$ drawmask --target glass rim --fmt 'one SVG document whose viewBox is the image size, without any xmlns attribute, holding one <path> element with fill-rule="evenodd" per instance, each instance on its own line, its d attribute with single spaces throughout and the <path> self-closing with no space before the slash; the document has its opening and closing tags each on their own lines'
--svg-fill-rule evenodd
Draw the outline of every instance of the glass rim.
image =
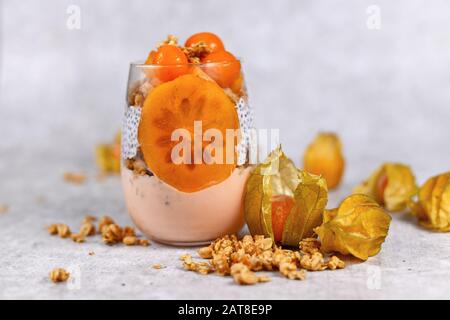
<svg viewBox="0 0 450 320">
<path fill-rule="evenodd" d="M 215 62 L 197 63 L 179 64 L 163 65 L 145 64 L 145 61 L 141 60 L 135 61 L 130 63 L 130 67 L 142 68 L 146 69 L 159 68 L 176 67 L 183 66 L 207 67 L 216 66 L 220 66 L 229 65 L 237 63 L 242 63 L 242 60 L 238 57 L 236 61 L 221 61 Z"/>
</svg>

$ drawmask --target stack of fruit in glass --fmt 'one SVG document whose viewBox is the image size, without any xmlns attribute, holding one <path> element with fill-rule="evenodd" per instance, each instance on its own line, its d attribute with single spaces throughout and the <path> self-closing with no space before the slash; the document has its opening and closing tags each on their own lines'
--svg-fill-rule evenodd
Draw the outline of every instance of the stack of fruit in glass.
<svg viewBox="0 0 450 320">
<path fill-rule="evenodd" d="M 122 161 L 121 172 L 123 189 L 128 210 L 137 227 L 150 238 L 160 242 L 177 245 L 193 245 L 208 242 L 220 236 L 238 232 L 244 224 L 243 199 L 245 184 L 251 169 L 248 159 L 252 121 L 240 60 L 226 50 L 220 38 L 214 34 L 205 32 L 193 35 L 181 46 L 176 38 L 171 36 L 149 53 L 146 63 L 133 63 L 130 67 L 127 101 L 122 132 Z"/>
</svg>

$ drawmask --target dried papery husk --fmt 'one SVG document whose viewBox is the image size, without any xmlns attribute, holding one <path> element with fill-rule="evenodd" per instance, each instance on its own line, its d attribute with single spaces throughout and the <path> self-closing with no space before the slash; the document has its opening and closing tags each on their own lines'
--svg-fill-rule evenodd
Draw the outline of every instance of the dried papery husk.
<svg viewBox="0 0 450 320">
<path fill-rule="evenodd" d="M 441 232 L 450 232 L 450 172 L 441 174 L 428 179 L 420 188 L 418 194 L 417 201 L 412 201 L 408 204 L 412 212 L 418 219 L 420 224 L 429 229 Z"/>
<path fill-rule="evenodd" d="M 322 244 L 321 249 L 325 252 L 338 252 L 345 255 L 350 254 L 362 260 L 367 260 L 369 256 L 374 256 L 381 250 L 381 246 L 387 236 L 391 219 L 390 215 L 375 201 L 369 196 L 361 194 L 355 194 L 346 198 L 337 209 L 325 210 L 322 225 L 314 230 L 318 235 Z"/>
<path fill-rule="evenodd" d="M 294 203 L 286 219 L 283 230 L 281 244 L 296 246 L 300 240 L 313 234 L 313 228 L 321 223 L 321 217 L 327 201 L 327 191 L 325 179 L 297 169 L 292 161 L 282 152 L 280 146 L 270 154 L 266 160 L 256 167 L 248 179 L 245 197 L 245 217 L 250 231 L 253 235 L 262 234 L 275 240 L 272 219 L 272 207 L 273 201 L 281 196 L 293 199 Z"/>
<path fill-rule="evenodd" d="M 417 187 L 414 175 L 410 167 L 400 163 L 386 163 L 382 165 L 374 172 L 360 185 L 354 188 L 353 193 L 357 194 L 360 193 L 368 195 L 372 197 L 380 204 L 390 211 L 401 211 L 405 209 L 409 201 L 417 192 Z M 380 187 L 380 179 L 385 179 L 384 186 Z"/>
<path fill-rule="evenodd" d="M 282 242 L 284 245 L 295 246 L 304 238 L 312 237 L 314 233 L 313 229 L 322 223 L 322 216 L 328 200 L 328 194 L 326 180 L 320 176 L 313 175 L 303 171 L 299 171 L 300 181 L 294 193 L 294 206 L 289 215 L 286 222 L 283 234 Z"/>
</svg>

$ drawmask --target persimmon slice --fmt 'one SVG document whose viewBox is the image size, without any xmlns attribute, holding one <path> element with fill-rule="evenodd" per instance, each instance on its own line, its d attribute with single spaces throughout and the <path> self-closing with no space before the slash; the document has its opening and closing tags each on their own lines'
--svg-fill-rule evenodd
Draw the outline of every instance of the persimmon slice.
<svg viewBox="0 0 450 320">
<path fill-rule="evenodd" d="M 191 74 L 187 74 L 156 87 L 147 97 L 144 103 L 138 133 L 138 140 L 146 163 L 149 168 L 158 178 L 180 191 L 187 192 L 193 192 L 198 191 L 221 182 L 231 175 L 236 165 L 235 146 L 238 142 L 236 136 L 226 140 L 228 129 L 239 130 L 239 123 L 238 116 L 233 103 L 221 88 L 216 84 Z M 183 161 L 174 161 L 173 156 L 174 147 L 178 150 L 182 139 L 188 142 L 191 150 L 183 149 L 177 153 Z M 190 134 L 188 138 L 184 135 L 172 141 L 172 132 L 181 130 Z M 197 122 L 196 137 L 194 137 L 194 125 L 196 121 L 201 121 L 201 132 L 200 136 Z M 216 143 L 216 136 L 219 131 L 223 139 L 223 143 Z M 208 130 L 215 133 L 214 137 L 206 139 Z M 227 143 L 232 156 L 231 162 L 229 150 L 227 159 Z M 214 150 L 210 153 L 212 145 L 214 143 Z M 206 159 L 209 153 L 212 157 Z"/>
</svg>

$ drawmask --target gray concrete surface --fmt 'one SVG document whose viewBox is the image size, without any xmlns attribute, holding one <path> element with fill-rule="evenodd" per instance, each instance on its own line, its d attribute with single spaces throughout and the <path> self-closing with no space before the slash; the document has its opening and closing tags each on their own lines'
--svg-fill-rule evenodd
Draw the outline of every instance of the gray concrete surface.
<svg viewBox="0 0 450 320">
<path fill-rule="evenodd" d="M 47 236 L 44 226 L 60 220 L 76 227 L 84 214 L 109 214 L 122 223 L 129 222 L 117 177 L 98 183 L 92 153 L 95 143 L 110 140 L 120 123 L 129 62 L 143 58 L 151 46 L 169 32 L 183 37 L 200 30 L 210 30 L 222 35 L 229 49 L 243 58 L 258 128 L 281 128 L 281 140 L 287 153 L 298 162 L 303 149 L 318 130 L 335 130 L 342 136 L 347 160 L 347 169 L 343 185 L 331 195 L 330 206 L 336 205 L 358 182 L 384 160 L 405 161 L 413 167 L 420 182 L 432 175 L 449 170 L 450 66 L 450 4 L 446 1 L 323 1 L 236 1 L 231 6 L 230 1 L 22 1 L 2 0 L 1 4 L 0 171 L 0 202 L 10 206 L 10 211 L 0 215 L 0 298 L 65 299 L 98 298 L 279 298 L 312 299 L 389 298 L 450 298 L 450 236 L 421 230 L 407 214 L 395 214 L 388 238 L 380 254 L 364 263 L 352 263 L 344 271 L 309 273 L 305 282 L 288 281 L 275 275 L 272 282 L 251 287 L 238 287 L 228 278 L 198 275 L 181 270 L 178 255 L 195 250 L 154 245 L 147 248 L 107 247 L 96 239 L 80 245 Z M 71 267 L 76 275 L 74 284 L 54 285 L 47 280 L 47 271 L 56 266 Z M 77 4 L 81 10 L 81 30 L 67 30 L 68 4 Z M 377 4 L 381 10 L 381 30 L 367 29 L 367 6 Z M 89 177 L 88 183 L 79 187 L 62 181 L 64 171 L 85 171 Z M 167 266 L 161 270 L 151 269 L 153 262 Z"/>
</svg>

